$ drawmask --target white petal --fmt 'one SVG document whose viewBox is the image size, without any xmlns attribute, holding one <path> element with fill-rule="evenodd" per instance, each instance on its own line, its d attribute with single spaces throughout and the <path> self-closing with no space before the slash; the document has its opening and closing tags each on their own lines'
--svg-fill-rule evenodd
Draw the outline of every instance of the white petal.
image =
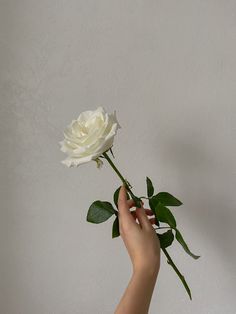
<svg viewBox="0 0 236 314">
<path fill-rule="evenodd" d="M 101 106 L 99 106 L 95 111 L 96 113 L 100 113 L 105 114 L 106 113 L 105 109 Z"/>
<path fill-rule="evenodd" d="M 79 123 L 80 122 L 84 122 L 88 120 L 89 118 L 93 113 L 93 112 L 92 110 L 88 110 L 83 112 L 82 112 L 77 119 Z"/>
<path fill-rule="evenodd" d="M 114 110 L 113 117 L 114 120 L 117 124 L 117 128 L 121 128 L 121 127 L 117 119 L 116 114 L 116 110 Z"/>
<path fill-rule="evenodd" d="M 100 156 L 101 155 L 107 150 L 112 147 L 114 140 L 114 135 L 112 136 L 107 140 L 103 143 L 103 145 L 99 148 L 99 152 L 97 154 Z"/>
<path fill-rule="evenodd" d="M 88 156 L 87 156 L 79 158 L 68 157 L 68 158 L 62 161 L 62 163 L 68 166 L 69 167 L 77 167 L 85 163 L 87 163 L 93 159 L 93 157 L 94 156 L 90 155 Z"/>
</svg>

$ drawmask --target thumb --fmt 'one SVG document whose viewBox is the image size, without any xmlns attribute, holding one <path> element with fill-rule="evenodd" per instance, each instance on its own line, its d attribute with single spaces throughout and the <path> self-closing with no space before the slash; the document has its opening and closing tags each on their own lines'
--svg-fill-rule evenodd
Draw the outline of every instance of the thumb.
<svg viewBox="0 0 236 314">
<path fill-rule="evenodd" d="M 133 219 L 132 215 L 129 209 L 129 205 L 127 199 L 127 194 L 126 189 L 124 183 L 119 190 L 118 203 L 118 211 L 121 217 L 122 216 L 129 217 Z"/>
</svg>

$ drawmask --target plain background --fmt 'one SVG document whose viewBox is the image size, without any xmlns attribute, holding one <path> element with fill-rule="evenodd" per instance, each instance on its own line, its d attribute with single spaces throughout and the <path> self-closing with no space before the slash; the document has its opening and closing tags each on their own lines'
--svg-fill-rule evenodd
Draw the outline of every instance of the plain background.
<svg viewBox="0 0 236 314">
<path fill-rule="evenodd" d="M 115 139 L 114 150 L 117 165 L 134 187 L 135 194 L 142 195 L 146 192 L 145 179 L 148 175 L 153 181 L 157 191 L 168 191 L 183 201 L 184 205 L 173 209 L 180 229 L 193 252 L 202 256 L 198 261 L 192 260 L 177 243 L 169 250 L 192 289 L 193 301 L 189 300 L 181 284 L 163 256 L 161 268 L 149 313 L 236 314 L 236 263 L 235 240 L 236 132 L 236 1 L 188 1 L 164 1 L 58 0 L 0 0 L 0 80 L 1 122 L 0 126 L 1 148 L 0 168 L 1 174 L 0 197 L 1 201 L 0 224 L 0 314 L 109 314 L 113 312 L 128 283 L 131 273 L 131 264 L 121 238 L 111 239 L 112 218 L 103 224 L 97 225 L 86 222 L 86 214 L 91 203 L 97 199 L 112 201 L 113 192 L 121 183 L 108 164 L 97 170 L 95 162 L 76 168 L 68 168 L 60 162 L 66 157 L 60 150 L 58 142 L 62 140 L 64 128 L 84 110 L 94 110 L 101 104 L 109 113 L 115 110 L 122 128 Z"/>
</svg>

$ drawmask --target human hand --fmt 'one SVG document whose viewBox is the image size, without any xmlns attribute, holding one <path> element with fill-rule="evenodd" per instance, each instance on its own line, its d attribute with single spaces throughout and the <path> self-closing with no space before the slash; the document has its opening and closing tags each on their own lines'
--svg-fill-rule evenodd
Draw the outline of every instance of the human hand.
<svg viewBox="0 0 236 314">
<path fill-rule="evenodd" d="M 135 205 L 133 200 L 127 200 L 126 194 L 126 190 L 125 185 L 122 185 L 119 192 L 118 203 L 118 214 L 120 235 L 123 240 L 128 252 L 132 262 L 134 272 L 139 271 L 143 271 L 150 272 L 151 274 L 159 272 L 160 264 L 160 244 L 159 239 L 152 225 L 156 222 L 155 218 L 147 218 L 153 215 L 152 209 L 137 208 L 133 211 L 129 210 Z M 136 221 L 137 218 L 138 224 Z"/>
</svg>

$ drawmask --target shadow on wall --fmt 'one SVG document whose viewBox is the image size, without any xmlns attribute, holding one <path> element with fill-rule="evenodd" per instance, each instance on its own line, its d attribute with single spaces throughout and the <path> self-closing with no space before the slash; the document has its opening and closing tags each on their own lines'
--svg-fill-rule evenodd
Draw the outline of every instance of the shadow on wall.
<svg viewBox="0 0 236 314">
<path fill-rule="evenodd" d="M 235 196 L 234 198 L 235 174 L 232 170 L 234 167 L 233 157 L 231 160 L 229 154 L 218 154 L 212 151 L 206 140 L 200 134 L 185 134 L 184 136 L 178 137 L 172 137 L 160 143 L 160 138 L 156 141 L 158 149 L 158 154 L 162 153 L 161 158 L 166 167 L 177 169 L 178 177 L 178 183 L 183 194 L 187 196 L 191 205 L 186 216 L 205 237 L 212 245 L 222 255 L 222 259 L 230 259 L 231 263 L 236 262 L 236 253 L 234 249 L 236 236 L 235 225 Z"/>
</svg>

